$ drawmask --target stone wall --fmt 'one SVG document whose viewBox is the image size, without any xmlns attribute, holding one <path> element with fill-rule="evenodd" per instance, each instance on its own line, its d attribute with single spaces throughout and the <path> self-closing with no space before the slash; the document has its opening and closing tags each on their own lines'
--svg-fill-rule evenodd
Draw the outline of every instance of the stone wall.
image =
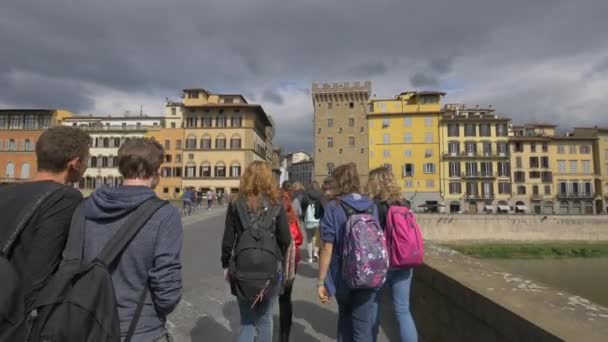
<svg viewBox="0 0 608 342">
<path fill-rule="evenodd" d="M 608 309 L 591 303 L 583 298 L 567 294 L 504 272 L 448 249 L 431 245 L 427 247 L 425 264 L 415 270 L 411 299 L 412 310 L 419 334 L 424 342 L 443 341 L 533 341 L 537 342 L 552 341 L 604 341 L 608 333 Z"/>
<path fill-rule="evenodd" d="M 424 238 L 428 240 L 448 242 L 453 241 L 583 241 L 608 241 L 608 216 L 553 216 L 531 215 L 466 215 L 418 214 L 416 218 L 423 232 Z"/>
</svg>

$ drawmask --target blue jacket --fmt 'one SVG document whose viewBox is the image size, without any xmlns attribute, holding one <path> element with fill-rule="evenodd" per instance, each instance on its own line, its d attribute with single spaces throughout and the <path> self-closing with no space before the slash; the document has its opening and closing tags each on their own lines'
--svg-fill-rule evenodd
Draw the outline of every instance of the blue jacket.
<svg viewBox="0 0 608 342">
<path fill-rule="evenodd" d="M 330 295 L 334 296 L 337 288 L 347 288 L 346 283 L 342 280 L 341 273 L 342 247 L 342 240 L 344 228 L 347 220 L 346 214 L 340 203 L 334 200 L 328 203 L 325 207 L 324 215 L 321 221 L 322 238 L 323 242 L 332 243 L 333 249 L 329 271 L 325 280 L 325 285 Z M 366 211 L 373 207 L 374 216 L 378 219 L 377 209 L 373 201 L 367 197 L 359 194 L 350 194 L 342 198 L 342 200 L 358 211 Z"/>
<path fill-rule="evenodd" d="M 122 255 L 116 269 L 112 274 L 123 338 L 127 331 L 144 285 L 149 286 L 149 292 L 132 341 L 151 341 L 166 333 L 165 324 L 167 315 L 172 312 L 181 299 L 182 284 L 180 255 L 182 244 L 182 227 L 180 213 L 173 205 L 166 205 L 157 211 L 135 237 Z M 84 258 L 88 262 L 94 259 L 106 243 L 120 227 L 130 213 L 146 200 L 157 195 L 151 188 L 139 186 L 123 186 L 119 187 L 101 187 L 84 201 L 85 227 Z"/>
</svg>

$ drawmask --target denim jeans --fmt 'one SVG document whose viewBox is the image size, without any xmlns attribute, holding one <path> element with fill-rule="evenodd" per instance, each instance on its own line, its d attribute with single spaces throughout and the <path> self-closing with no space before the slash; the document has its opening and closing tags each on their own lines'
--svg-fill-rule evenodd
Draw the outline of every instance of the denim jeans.
<svg viewBox="0 0 608 342">
<path fill-rule="evenodd" d="M 413 273 L 412 268 L 408 268 L 404 269 L 393 269 L 388 272 L 386 285 L 391 289 L 394 309 L 399 326 L 400 342 L 417 342 L 417 330 L 412 316 L 410 310 L 410 292 Z M 380 324 L 380 309 L 376 316 L 376 321 L 374 329 L 374 337 L 373 341 L 377 341 L 376 340 Z"/>
<path fill-rule="evenodd" d="M 273 324 L 273 304 L 276 298 L 268 298 L 262 302 L 256 305 L 254 309 L 251 309 L 251 303 L 238 299 L 239 308 L 241 320 L 241 324 L 237 342 L 272 342 Z"/>
<path fill-rule="evenodd" d="M 373 338 L 373 331 L 377 307 L 378 290 L 356 289 L 342 289 L 338 288 L 335 295 L 338 306 L 338 342 L 370 342 Z"/>
</svg>

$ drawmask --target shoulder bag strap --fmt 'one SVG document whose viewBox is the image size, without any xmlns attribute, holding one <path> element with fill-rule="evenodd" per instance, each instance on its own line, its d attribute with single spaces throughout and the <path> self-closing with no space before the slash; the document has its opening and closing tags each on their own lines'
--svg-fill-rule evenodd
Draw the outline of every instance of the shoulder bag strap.
<svg viewBox="0 0 608 342">
<path fill-rule="evenodd" d="M 235 206 L 235 208 L 239 217 L 243 230 L 247 230 L 249 227 L 249 222 L 247 206 L 244 198 L 242 197 L 241 197 L 234 202 Z"/>
<path fill-rule="evenodd" d="M 104 265 L 109 266 L 119 257 L 139 231 L 158 209 L 167 204 L 168 202 L 157 198 L 153 198 L 146 201 L 133 211 L 129 216 L 113 237 L 105 245 L 96 258 L 96 260 L 102 262 Z"/>
<path fill-rule="evenodd" d="M 29 222 L 29 221 L 33 215 L 43 202 L 47 199 L 53 194 L 61 190 L 61 186 L 60 188 L 47 190 L 44 192 L 29 206 L 20 211 L 18 220 L 15 228 L 8 237 L 6 241 L 2 245 L 0 249 L 0 255 L 3 256 L 8 257 L 12 248 L 14 244 Z"/>
</svg>

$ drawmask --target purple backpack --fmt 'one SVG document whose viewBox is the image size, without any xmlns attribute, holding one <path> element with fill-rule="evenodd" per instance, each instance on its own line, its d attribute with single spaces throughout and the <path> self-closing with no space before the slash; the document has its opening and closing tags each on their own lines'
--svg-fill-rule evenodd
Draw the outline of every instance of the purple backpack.
<svg viewBox="0 0 608 342">
<path fill-rule="evenodd" d="M 411 211 L 406 207 L 394 205 L 396 206 L 390 206 L 387 214 L 386 235 L 390 264 L 390 268 L 403 268 L 415 266 L 422 264 L 424 255 L 424 246 L 421 232 Z"/>
<path fill-rule="evenodd" d="M 350 288 L 357 289 L 373 289 L 380 288 L 385 282 L 389 264 L 387 252 L 387 248 L 385 236 L 378 222 L 373 215 L 373 207 L 364 212 L 359 212 L 344 202 L 340 202 L 347 215 L 342 244 L 342 278 Z"/>
</svg>

